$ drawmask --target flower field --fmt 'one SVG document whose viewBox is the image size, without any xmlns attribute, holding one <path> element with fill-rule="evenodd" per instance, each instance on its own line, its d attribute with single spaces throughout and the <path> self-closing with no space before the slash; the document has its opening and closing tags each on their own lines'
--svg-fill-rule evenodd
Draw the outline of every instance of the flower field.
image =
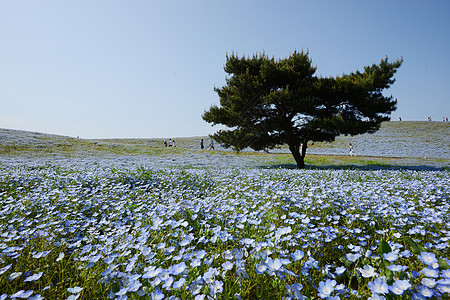
<svg viewBox="0 0 450 300">
<path fill-rule="evenodd" d="M 380 170 L 305 170 L 217 167 L 156 167 L 127 168 L 64 166 L 48 164 L 40 166 L 0 165 L 0 299 L 325 299 L 448 299 L 450 290 L 449 250 L 450 228 L 450 173 L 446 171 Z"/>
</svg>

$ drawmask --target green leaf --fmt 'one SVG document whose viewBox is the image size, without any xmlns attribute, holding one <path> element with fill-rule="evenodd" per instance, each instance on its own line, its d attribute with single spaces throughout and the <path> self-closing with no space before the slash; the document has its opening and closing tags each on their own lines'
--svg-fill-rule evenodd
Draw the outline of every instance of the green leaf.
<svg viewBox="0 0 450 300">
<path fill-rule="evenodd" d="M 439 258 L 438 259 L 439 268 L 442 270 L 445 270 L 450 269 L 450 265 L 443 259 Z"/>
<path fill-rule="evenodd" d="M 407 235 L 404 239 L 405 242 L 409 247 L 413 253 L 418 255 L 421 252 L 427 252 L 427 250 L 422 246 L 418 244 L 410 237 L 407 237 Z"/>
<path fill-rule="evenodd" d="M 379 253 L 382 258 L 383 256 L 383 254 L 392 252 L 392 250 L 388 243 L 383 239 L 382 238 L 378 251 L 379 249 Z"/>
</svg>

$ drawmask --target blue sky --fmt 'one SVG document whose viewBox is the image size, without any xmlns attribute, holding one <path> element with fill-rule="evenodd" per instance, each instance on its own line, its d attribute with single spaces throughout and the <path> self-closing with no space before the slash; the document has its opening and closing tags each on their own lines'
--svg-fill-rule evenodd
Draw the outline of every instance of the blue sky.
<svg viewBox="0 0 450 300">
<path fill-rule="evenodd" d="M 92 1 L 8 1 L 0 0 L 0 127 L 91 138 L 134 137 L 175 137 L 208 135 L 219 129 L 203 121 L 200 115 L 213 104 L 219 104 L 219 99 L 213 89 L 224 85 L 226 76 L 223 68 L 227 54 L 251 55 L 262 51 L 276 58 L 286 58 L 295 50 L 308 50 L 319 76 L 335 76 L 359 70 L 386 57 L 392 60 L 403 57 L 404 63 L 395 76 L 397 82 L 384 93 L 398 99 L 398 108 L 392 115 L 392 120 L 426 120 L 428 116 L 440 122 L 443 116 L 450 117 L 450 0 L 372 1 L 357 0 L 353 1 L 236 1 L 142 1 Z"/>
</svg>

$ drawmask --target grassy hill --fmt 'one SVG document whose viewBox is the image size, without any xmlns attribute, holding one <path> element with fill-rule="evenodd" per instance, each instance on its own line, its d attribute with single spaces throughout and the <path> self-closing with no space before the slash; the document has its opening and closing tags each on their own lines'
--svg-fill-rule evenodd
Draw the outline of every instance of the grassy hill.
<svg viewBox="0 0 450 300">
<path fill-rule="evenodd" d="M 162 139 L 81 139 L 72 137 L 0 128 L 0 157 L 2 161 L 13 158 L 17 159 L 25 158 L 29 161 L 36 159 L 54 160 L 58 158 L 95 159 L 107 159 L 111 161 L 121 158 L 131 157 L 138 163 L 161 162 L 173 164 L 181 164 L 205 166 L 217 166 L 223 164 L 241 166 L 247 166 L 294 167 L 293 160 L 286 147 L 275 149 L 269 154 L 250 150 L 238 153 L 216 146 L 216 151 L 199 150 L 199 145 L 202 138 L 208 145 L 209 137 L 193 137 L 176 138 L 176 148 L 164 147 Z M 349 166 L 412 166 L 438 168 L 448 168 L 450 164 L 450 123 L 438 122 L 385 122 L 379 131 L 371 135 L 367 134 L 353 137 L 346 136 L 338 137 L 334 143 L 316 143 L 309 146 L 306 163 L 310 166 L 323 167 L 332 166 L 336 167 Z M 347 146 L 350 141 L 355 147 L 356 157 L 348 157 L 347 152 Z"/>
</svg>

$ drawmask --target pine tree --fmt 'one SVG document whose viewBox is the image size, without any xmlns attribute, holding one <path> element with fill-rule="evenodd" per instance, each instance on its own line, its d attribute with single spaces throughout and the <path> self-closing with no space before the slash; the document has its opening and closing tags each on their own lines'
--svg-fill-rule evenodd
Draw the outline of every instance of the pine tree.
<svg viewBox="0 0 450 300">
<path fill-rule="evenodd" d="M 393 76 L 402 63 L 402 58 L 390 63 L 386 57 L 380 63 L 365 67 L 363 72 L 356 72 L 338 77 L 323 78 L 314 75 L 316 70 L 308 54 L 302 51 L 293 53 L 288 58 L 276 60 L 263 54 L 253 55 L 253 57 L 239 57 L 234 54 L 226 57 L 225 72 L 229 75 L 226 79 L 226 85 L 220 88 L 215 88 L 220 100 L 220 106 L 213 105 L 209 110 L 204 112 L 203 119 L 209 123 L 225 125 L 231 129 L 219 131 L 211 136 L 225 147 L 232 147 L 238 151 L 248 147 L 258 150 L 274 147 L 278 145 L 287 144 L 299 168 L 305 168 L 304 159 L 309 142 L 322 141 L 332 142 L 340 134 L 351 135 L 376 132 L 382 121 L 389 120 L 390 113 L 396 109 L 397 100 L 383 95 L 382 91 L 394 83 Z"/>
</svg>

